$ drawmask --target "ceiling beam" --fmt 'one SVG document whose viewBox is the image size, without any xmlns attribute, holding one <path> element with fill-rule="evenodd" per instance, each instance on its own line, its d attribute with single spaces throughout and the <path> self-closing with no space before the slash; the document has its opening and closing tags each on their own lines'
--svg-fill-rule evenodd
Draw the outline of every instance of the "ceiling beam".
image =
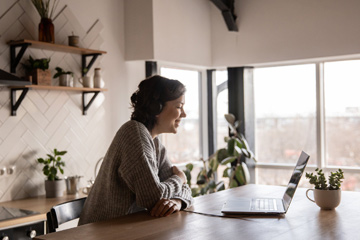
<svg viewBox="0 0 360 240">
<path fill-rule="evenodd" d="M 237 16 L 234 13 L 234 0 L 210 0 L 222 13 L 224 19 L 226 24 L 229 31 L 238 31 L 238 28 L 236 24 L 236 20 Z"/>
</svg>

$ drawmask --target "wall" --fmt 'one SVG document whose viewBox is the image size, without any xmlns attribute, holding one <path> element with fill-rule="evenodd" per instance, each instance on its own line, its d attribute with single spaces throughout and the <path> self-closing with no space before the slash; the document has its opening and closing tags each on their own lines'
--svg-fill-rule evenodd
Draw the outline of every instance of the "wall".
<svg viewBox="0 0 360 240">
<path fill-rule="evenodd" d="M 211 8 L 212 60 L 213 66 L 240 66 L 261 64 L 271 62 L 278 62 L 294 60 L 356 54 L 360 54 L 360 31 L 357 24 L 360 20 L 359 10 L 360 6 L 360 1 L 354 0 L 339 1 L 335 0 L 319 0 L 315 1 L 309 0 L 296 1 L 278 0 L 237 0 L 235 5 L 239 32 L 228 32 L 219 10 L 212 4 Z"/>
<path fill-rule="evenodd" d="M 211 66 L 211 49 L 210 2 L 207 0 L 141 0 L 125 0 L 125 7 L 126 23 L 125 27 L 126 37 L 126 60 L 154 60 L 196 65 L 201 66 Z"/>
<path fill-rule="evenodd" d="M 100 56 L 88 74 L 93 75 L 93 67 L 101 67 L 103 75 L 108 91 L 99 94 L 86 116 L 82 115 L 80 92 L 64 91 L 30 90 L 17 112 L 17 117 L 10 116 L 10 91 L 5 87 L 0 87 L 0 168 L 15 165 L 15 173 L 11 175 L 0 176 L 0 202 L 44 194 L 44 176 L 41 171 L 42 166 L 36 163 L 37 157 L 43 157 L 54 148 L 69 151 L 64 157 L 66 163 L 65 175 L 78 175 L 83 176 L 81 185 L 85 187 L 87 180 L 93 177 L 95 164 L 100 157 L 104 156 L 112 138 L 119 126 L 129 118 L 128 102 L 130 89 L 134 88 L 133 84 L 128 85 L 127 75 L 132 76 L 131 72 L 133 68 L 143 68 L 143 63 L 135 62 L 129 65 L 124 62 L 124 27 L 123 0 L 106 0 L 102 1 L 92 0 L 61 0 L 56 10 L 57 17 L 54 21 L 56 43 L 67 44 L 67 37 L 72 31 L 81 37 L 81 47 L 107 51 L 106 55 Z M 36 11 L 28 0 L 1 0 L 0 5 L 0 68 L 10 72 L 10 66 L 9 47 L 6 42 L 13 39 L 37 39 L 37 28 L 40 18 Z M 34 58 L 51 57 L 50 67 L 53 71 L 56 65 L 74 71 L 76 79 L 80 76 L 81 55 L 33 49 L 28 49 L 22 61 L 26 60 L 30 53 Z M 23 72 L 19 64 L 16 75 L 21 76 Z M 53 84 L 57 84 L 57 80 L 53 80 Z"/>
</svg>

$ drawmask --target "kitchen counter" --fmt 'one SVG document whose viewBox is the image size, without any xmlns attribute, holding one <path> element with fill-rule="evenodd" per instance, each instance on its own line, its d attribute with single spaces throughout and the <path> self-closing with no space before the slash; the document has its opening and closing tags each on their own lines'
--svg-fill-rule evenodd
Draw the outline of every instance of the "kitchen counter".
<svg viewBox="0 0 360 240">
<path fill-rule="evenodd" d="M 38 214 L 8 220 L 0 221 L 0 229 L 6 228 L 14 226 L 33 222 L 42 221 L 46 221 L 46 214 L 53 206 L 64 202 L 83 197 L 86 197 L 86 194 L 79 193 L 75 195 L 64 195 L 63 197 L 53 198 L 46 198 L 45 196 L 41 196 L 33 198 L 24 199 L 5 202 L 0 202 L 0 206 L 12 208 L 15 208 L 27 210 L 34 211 L 38 212 Z"/>
</svg>

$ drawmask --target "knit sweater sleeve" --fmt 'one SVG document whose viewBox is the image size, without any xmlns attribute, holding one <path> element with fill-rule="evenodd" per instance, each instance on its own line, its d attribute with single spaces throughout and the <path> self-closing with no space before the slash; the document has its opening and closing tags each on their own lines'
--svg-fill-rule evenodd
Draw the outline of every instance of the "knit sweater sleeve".
<svg viewBox="0 0 360 240">
<path fill-rule="evenodd" d="M 177 176 L 173 175 L 163 181 L 160 181 L 158 163 L 156 157 L 156 151 L 154 143 L 148 131 L 145 126 L 139 123 L 129 125 L 123 132 L 121 139 L 122 142 L 121 147 L 123 148 L 121 152 L 122 156 L 121 157 L 122 160 L 118 170 L 118 173 L 125 182 L 131 191 L 135 194 L 137 206 L 152 209 L 155 204 L 162 198 L 170 198 L 182 191 L 182 180 Z"/>
<path fill-rule="evenodd" d="M 170 177 L 171 177 L 172 173 L 172 165 L 169 159 L 167 158 L 166 149 L 161 143 L 159 139 L 155 139 L 156 142 L 158 146 L 158 156 L 160 164 L 159 176 L 161 181 Z M 192 193 L 191 189 L 188 184 L 183 184 L 180 192 L 174 194 L 171 198 L 178 199 L 182 200 L 182 209 L 185 209 L 192 206 L 194 202 L 194 200 L 192 197 Z"/>
</svg>

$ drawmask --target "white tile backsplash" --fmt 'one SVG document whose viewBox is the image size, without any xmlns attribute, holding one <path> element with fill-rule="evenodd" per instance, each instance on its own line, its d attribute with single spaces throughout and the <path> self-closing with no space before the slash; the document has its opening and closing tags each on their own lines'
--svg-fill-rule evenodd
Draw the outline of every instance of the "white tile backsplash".
<svg viewBox="0 0 360 240">
<path fill-rule="evenodd" d="M 45 194 L 44 187 L 44 181 L 45 177 L 42 172 L 42 165 L 37 164 L 36 159 L 44 156 L 55 148 L 69 151 L 63 158 L 66 164 L 65 175 L 82 175 L 81 185 L 86 186 L 88 180 L 93 177 L 95 165 L 98 159 L 104 156 L 112 136 L 108 136 L 108 114 L 105 110 L 104 105 L 107 101 L 105 93 L 99 94 L 88 111 L 86 116 L 82 115 L 82 100 L 81 92 L 71 91 L 30 90 L 17 111 L 16 116 L 10 116 L 10 90 L 6 87 L 0 87 L 0 167 L 14 165 L 16 169 L 13 175 L 0 176 L 0 202 L 29 197 Z M 10 1 L 0 2 L 0 69 L 10 72 L 10 62 L 8 40 L 27 39 L 38 39 L 38 24 L 40 20 L 38 14 L 28 0 L 18 0 L 9 5 Z M 95 21 L 90 31 L 86 31 L 68 6 L 62 11 L 54 22 L 56 35 L 54 39 L 56 43 L 68 44 L 68 34 L 73 32 L 80 37 L 84 48 L 100 49 L 103 42 L 100 33 L 104 27 L 100 20 Z M 53 77 L 55 67 L 58 66 L 74 72 L 74 82 L 81 76 L 81 55 L 32 48 L 28 48 L 21 61 L 27 60 L 30 55 L 35 58 L 51 57 L 50 66 Z M 94 67 L 101 66 L 102 56 L 97 58 L 96 62 L 88 73 L 92 76 Z M 16 76 L 22 76 L 24 72 L 20 63 L 17 68 Z M 65 7 L 59 5 L 58 11 Z M 58 82 L 57 78 L 53 84 Z"/>
</svg>

